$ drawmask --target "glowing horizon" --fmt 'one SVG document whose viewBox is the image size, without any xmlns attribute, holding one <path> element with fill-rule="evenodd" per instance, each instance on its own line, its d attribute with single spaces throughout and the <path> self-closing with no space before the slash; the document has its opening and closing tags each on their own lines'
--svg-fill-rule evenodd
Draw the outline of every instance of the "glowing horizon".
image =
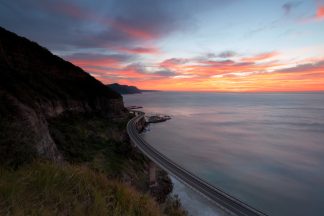
<svg viewBox="0 0 324 216">
<path fill-rule="evenodd" d="M 105 84 L 114 83 L 133 85 L 143 89 L 150 89 L 174 91 L 241 92 L 287 92 L 324 91 L 324 0 L 304 1 L 284 1 L 280 0 L 263 2 L 251 1 L 242 2 L 233 0 L 225 1 L 218 0 L 210 1 L 175 1 L 142 0 L 137 2 L 129 0 L 121 1 L 112 0 L 106 1 L 97 0 L 96 4 L 73 0 L 45 1 L 34 0 L 29 2 L 19 0 L 0 3 L 0 25 L 10 30 L 27 37 L 47 47 L 54 53 L 79 66 Z"/>
</svg>

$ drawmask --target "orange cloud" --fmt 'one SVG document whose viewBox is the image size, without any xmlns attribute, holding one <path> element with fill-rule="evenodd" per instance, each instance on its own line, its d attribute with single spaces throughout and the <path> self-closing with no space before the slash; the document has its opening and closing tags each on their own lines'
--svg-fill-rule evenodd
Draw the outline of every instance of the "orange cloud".
<svg viewBox="0 0 324 216">
<path fill-rule="evenodd" d="M 315 14 L 309 17 L 305 17 L 307 18 L 301 20 L 301 23 L 309 23 L 319 21 L 323 21 L 324 19 L 324 6 L 322 5 L 318 5 L 316 9 Z"/>
<path fill-rule="evenodd" d="M 324 6 L 318 6 L 316 13 L 316 18 L 320 20 L 324 19 Z"/>
<path fill-rule="evenodd" d="M 74 55 L 80 58 L 73 58 L 70 60 L 92 74 L 98 79 L 105 83 L 118 82 L 122 84 L 128 84 L 135 85 L 141 88 L 146 89 L 174 90 L 191 91 L 208 91 L 231 92 L 284 91 L 324 91 L 324 60 L 313 60 L 313 62 L 304 63 L 291 67 L 287 67 L 284 63 L 277 61 L 264 61 L 260 62 L 248 61 L 219 60 L 217 61 L 193 59 L 168 59 L 159 63 L 154 67 L 147 68 L 141 64 L 130 64 L 126 66 L 124 60 L 127 61 L 127 57 L 119 55 L 112 55 L 108 56 L 102 55 L 80 55 Z M 276 55 L 260 55 L 255 59 L 266 59 Z"/>
<path fill-rule="evenodd" d="M 251 62 L 249 61 L 253 62 L 265 60 L 272 58 L 280 54 L 279 53 L 279 52 L 274 51 L 272 52 L 262 53 L 255 56 L 242 58 L 241 60 L 244 61 Z"/>
<path fill-rule="evenodd" d="M 71 58 L 71 62 L 81 67 L 92 75 L 96 78 L 105 83 L 117 82 L 122 81 L 124 84 L 126 79 L 131 82 L 143 82 L 152 83 L 156 80 L 164 80 L 177 74 L 172 71 L 168 70 L 164 70 L 148 71 L 144 65 L 138 64 L 130 64 L 125 66 L 123 62 L 118 59 L 114 58 L 100 57 L 94 58 L 98 56 L 85 56 L 80 54 L 79 55 L 85 58 Z M 86 60 L 85 57 L 89 57 Z"/>
<path fill-rule="evenodd" d="M 185 68 L 187 73 L 192 73 L 203 76 L 208 76 L 223 75 L 237 73 L 247 73 L 265 71 L 270 70 L 272 67 L 281 66 L 281 64 L 275 62 L 261 63 L 255 64 L 257 63 L 251 62 L 235 62 L 233 61 L 228 60 L 224 61 L 213 61 L 201 62 L 204 64 L 189 65 L 182 67 Z"/>
<path fill-rule="evenodd" d="M 219 75 L 233 75 L 242 74 L 255 73 L 261 71 L 266 71 L 271 70 L 275 67 L 282 66 L 282 64 L 277 61 L 271 61 L 263 62 L 262 60 L 269 59 L 279 54 L 277 52 L 271 52 L 267 53 L 263 53 L 252 57 L 244 58 L 240 59 L 240 61 L 226 60 L 208 60 L 197 58 L 190 59 L 180 58 L 174 58 L 168 59 L 159 63 L 159 67 L 167 68 L 177 72 L 179 77 L 186 77 L 194 75 L 199 76 L 203 76 L 207 77 Z"/>
<path fill-rule="evenodd" d="M 196 91 L 208 91 L 231 92 L 271 92 L 280 91 L 284 92 L 291 91 L 324 91 L 324 61 L 319 61 L 319 62 L 297 65 L 297 66 L 270 72 L 262 69 L 266 69 L 271 66 L 270 64 L 258 67 L 254 66 L 258 70 L 253 70 L 249 72 L 238 72 L 230 71 L 230 68 L 226 68 L 227 73 L 223 73 L 222 75 L 214 76 L 201 75 L 191 76 L 180 75 L 175 78 L 148 79 L 128 80 L 127 79 L 119 80 L 125 83 L 136 85 L 142 88 L 150 89 L 171 90 Z M 205 67 L 200 68 L 197 66 L 191 70 L 193 71 L 197 70 L 201 70 Z M 239 65 L 239 63 L 233 63 L 227 62 L 228 65 L 235 64 Z"/>
</svg>

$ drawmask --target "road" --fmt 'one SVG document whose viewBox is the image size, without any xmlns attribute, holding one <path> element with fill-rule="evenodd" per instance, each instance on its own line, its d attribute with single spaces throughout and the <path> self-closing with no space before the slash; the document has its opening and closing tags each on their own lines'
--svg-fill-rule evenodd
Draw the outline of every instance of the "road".
<svg viewBox="0 0 324 216">
<path fill-rule="evenodd" d="M 162 154 L 150 145 L 141 137 L 136 128 L 137 123 L 144 118 L 144 113 L 139 111 L 135 111 L 137 115 L 128 122 L 127 127 L 127 132 L 129 136 L 132 143 L 144 154 L 148 157 L 160 167 L 166 171 L 174 176 L 182 182 L 191 188 L 195 190 L 214 202 L 217 205 L 231 215 L 248 216 L 252 216 L 267 215 L 254 208 L 231 196 L 220 189 L 213 186 L 196 176 L 192 173 L 178 165 Z"/>
</svg>

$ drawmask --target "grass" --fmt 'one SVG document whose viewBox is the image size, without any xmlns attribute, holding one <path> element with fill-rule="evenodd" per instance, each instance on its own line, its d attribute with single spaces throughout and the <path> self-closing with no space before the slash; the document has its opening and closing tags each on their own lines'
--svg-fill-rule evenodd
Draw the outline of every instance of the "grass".
<svg viewBox="0 0 324 216">
<path fill-rule="evenodd" d="M 0 160 L 2 161 L 0 168 L 0 215 L 110 215 L 123 216 L 132 215 L 137 216 L 158 215 L 183 216 L 187 214 L 182 208 L 178 199 L 170 198 L 162 205 L 157 203 L 153 197 L 149 195 L 147 166 L 149 162 L 147 158 L 131 146 L 125 135 L 125 129 L 128 118 L 120 119 L 106 118 L 100 115 L 78 115 L 68 114 L 49 121 L 50 132 L 65 160 L 64 164 L 59 165 L 48 162 L 30 162 L 34 160 L 34 154 L 25 149 L 29 139 L 19 136 L 19 129 L 14 137 L 0 133 L 1 143 L 7 144 L 0 147 L 0 151 L 3 156 Z M 165 194 L 170 192 L 168 178 L 162 174 L 158 175 L 159 184 L 165 184 L 160 190 L 168 190 L 160 193 Z M 0 121 L 0 126 L 5 129 L 9 127 L 18 128 L 24 128 L 14 122 L 6 121 Z M 26 141 L 26 145 L 15 145 L 22 140 Z M 15 162 L 14 166 L 8 163 L 12 158 Z M 4 148 L 8 148 L 7 154 Z"/>
<path fill-rule="evenodd" d="M 48 162 L 32 162 L 35 158 L 28 141 L 33 139 L 24 136 L 29 133 L 21 133 L 23 128 L 18 121 L 0 118 L 0 128 L 4 131 L 16 134 L 9 136 L 5 133 L 0 133 L 0 150 L 1 154 L 0 179 L 0 215 L 114 215 L 118 216 L 137 215 L 159 215 L 182 216 L 186 215 L 178 199 L 170 198 L 162 205 L 156 202 L 163 202 L 166 196 L 172 189 L 172 184 L 166 173 L 158 173 L 159 191 L 154 191 L 159 195 L 154 198 L 149 194 L 148 169 L 148 159 L 131 146 L 125 134 L 125 129 L 128 117 L 121 119 L 114 119 L 95 114 L 75 115 L 71 113 L 49 120 L 50 132 L 65 160 L 64 164 L 59 165 Z M 162 196 L 160 201 L 157 197 Z"/>
<path fill-rule="evenodd" d="M 4 168 L 0 168 L 0 215 L 81 215 L 110 215 L 114 216 L 137 215 L 161 215 L 159 205 L 149 197 L 138 192 L 131 187 L 114 180 L 108 180 L 106 176 L 93 171 L 84 166 L 70 165 L 64 164 L 64 166 L 57 165 L 47 162 L 35 162 L 27 166 L 22 167 L 15 171 L 11 171 Z"/>
</svg>

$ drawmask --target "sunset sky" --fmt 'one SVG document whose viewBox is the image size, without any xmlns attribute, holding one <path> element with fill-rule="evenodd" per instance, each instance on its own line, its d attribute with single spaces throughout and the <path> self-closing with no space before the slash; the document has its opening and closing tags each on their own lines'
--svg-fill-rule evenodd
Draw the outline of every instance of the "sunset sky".
<svg viewBox="0 0 324 216">
<path fill-rule="evenodd" d="M 79 66 L 105 84 L 117 82 L 121 84 L 135 85 L 143 89 L 195 91 L 232 91 L 236 92 L 257 91 L 315 91 L 324 90 L 324 0 L 285 1 L 277 0 L 205 0 L 87 0 L 64 1 L 22 0 L 2 0 L 0 4 L 0 26 L 39 43 L 61 57 Z"/>
</svg>

